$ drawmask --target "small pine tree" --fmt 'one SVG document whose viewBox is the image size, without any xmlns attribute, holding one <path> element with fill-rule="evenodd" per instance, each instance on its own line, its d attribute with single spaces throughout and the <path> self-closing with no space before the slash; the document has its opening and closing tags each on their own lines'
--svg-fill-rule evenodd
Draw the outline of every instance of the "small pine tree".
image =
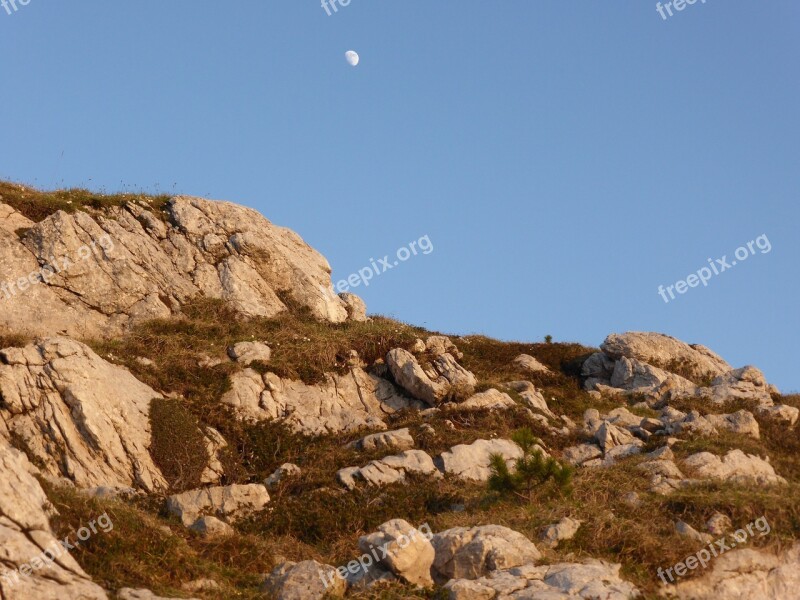
<svg viewBox="0 0 800 600">
<path fill-rule="evenodd" d="M 545 338 L 545 343 L 549 344 L 552 343 L 553 337 L 552 339 L 552 335 L 546 335 Z"/>
<path fill-rule="evenodd" d="M 548 481 L 552 480 L 558 490 L 569 491 L 573 474 L 573 469 L 567 465 L 563 465 L 551 457 L 546 457 L 538 446 L 542 443 L 527 426 L 515 432 L 512 436 L 512 440 L 519 445 L 523 452 L 523 456 L 517 459 L 513 473 L 509 468 L 503 456 L 499 454 L 493 454 L 490 458 L 491 475 L 488 484 L 491 490 L 501 493 L 513 493 L 531 501 L 534 489 Z"/>
</svg>

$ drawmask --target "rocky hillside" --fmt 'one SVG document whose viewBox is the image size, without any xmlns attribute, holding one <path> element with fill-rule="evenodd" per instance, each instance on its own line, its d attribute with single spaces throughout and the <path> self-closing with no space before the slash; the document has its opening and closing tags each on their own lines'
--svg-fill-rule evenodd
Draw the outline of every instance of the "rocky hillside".
<svg viewBox="0 0 800 600">
<path fill-rule="evenodd" d="M 506 343 L 479 336 L 447 336 L 374 315 L 353 294 L 334 295 L 327 261 L 296 234 L 241 206 L 189 197 L 103 196 L 80 190 L 48 193 L 4 182 L 0 187 L 0 594 L 0 600 L 37 599 L 275 598 L 285 600 L 331 597 L 401 599 L 512 600 L 665 598 L 794 599 L 800 586 L 800 397 L 782 395 L 756 367 L 731 365 L 711 350 L 656 333 L 612 333 L 599 349 L 561 343 Z"/>
</svg>

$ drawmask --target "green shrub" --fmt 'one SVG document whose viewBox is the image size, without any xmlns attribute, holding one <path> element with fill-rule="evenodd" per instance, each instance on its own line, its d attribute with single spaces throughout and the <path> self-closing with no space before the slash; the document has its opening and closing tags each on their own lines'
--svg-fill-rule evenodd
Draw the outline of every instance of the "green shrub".
<svg viewBox="0 0 800 600">
<path fill-rule="evenodd" d="M 561 464 L 552 457 L 546 457 L 538 445 L 542 443 L 529 428 L 523 428 L 512 434 L 512 440 L 522 448 L 523 456 L 517 459 L 513 473 L 509 468 L 503 456 L 499 454 L 492 454 L 490 465 L 492 474 L 489 480 L 489 489 L 501 493 L 512 493 L 531 501 L 534 488 L 552 480 L 557 490 L 568 491 L 570 487 L 573 474 L 573 468 Z"/>
</svg>

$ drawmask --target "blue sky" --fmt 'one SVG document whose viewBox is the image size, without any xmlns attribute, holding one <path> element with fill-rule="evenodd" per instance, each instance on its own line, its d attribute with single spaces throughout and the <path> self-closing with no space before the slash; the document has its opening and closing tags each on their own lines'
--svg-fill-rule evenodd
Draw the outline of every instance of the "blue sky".
<svg viewBox="0 0 800 600">
<path fill-rule="evenodd" d="M 791 0 L 697 2 L 664 22 L 650 1 L 488 2 L 355 0 L 329 17 L 316 0 L 80 2 L 33 1 L 10 15 L 0 8 L 0 49 L 4 112 L 0 125 L 0 177 L 47 188 L 81 186 L 107 190 L 173 191 L 235 201 L 258 209 L 274 222 L 293 228 L 330 259 L 337 280 L 427 234 L 435 251 L 414 257 L 357 289 L 372 311 L 452 333 L 483 333 L 505 339 L 540 340 L 544 335 L 598 346 L 608 333 L 629 330 L 660 331 L 711 347 L 736 366 L 756 364 L 784 391 L 800 389 L 797 367 L 800 156 L 800 81 L 798 74 L 800 4 Z M 765 233 L 772 252 L 756 255 L 665 304 L 657 286 L 670 285 Z M 346 49 L 359 51 L 361 63 L 354 69 L 343 60 Z"/>
</svg>

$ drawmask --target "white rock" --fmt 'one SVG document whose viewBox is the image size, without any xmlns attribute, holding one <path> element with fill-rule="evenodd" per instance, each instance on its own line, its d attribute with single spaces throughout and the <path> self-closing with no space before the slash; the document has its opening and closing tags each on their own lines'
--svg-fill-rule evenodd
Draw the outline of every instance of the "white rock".
<svg viewBox="0 0 800 600">
<path fill-rule="evenodd" d="M 516 407 L 517 405 L 509 395 L 492 388 L 486 391 L 475 394 L 456 406 L 462 410 L 504 410 Z"/>
<path fill-rule="evenodd" d="M 474 375 L 459 365 L 451 354 L 445 352 L 436 356 L 424 367 L 420 364 L 415 356 L 406 350 L 398 348 L 388 351 L 386 358 L 386 362 L 397 384 L 413 397 L 426 403 L 431 406 L 435 406 L 446 400 L 464 400 L 473 394 L 477 381 Z"/>
<path fill-rule="evenodd" d="M 580 528 L 581 521 L 567 517 L 563 517 L 558 523 L 547 526 L 541 536 L 542 543 L 551 548 L 556 548 L 561 541 L 572 539 Z"/>
<path fill-rule="evenodd" d="M 405 481 L 407 475 L 414 474 L 436 476 L 440 475 L 431 457 L 422 450 L 408 450 L 399 454 L 372 461 L 363 467 L 351 467 L 340 469 L 337 473 L 337 480 L 348 489 L 355 489 L 357 481 L 364 481 L 369 485 L 381 486 Z"/>
<path fill-rule="evenodd" d="M 0 495 L 0 554 L 2 558 L 2 576 L 0 580 L 0 596 L 9 600 L 33 598 L 37 600 L 61 600 L 65 598 L 80 598 L 84 600 L 106 600 L 106 594 L 100 587 L 94 584 L 70 554 L 61 547 L 50 526 L 49 517 L 53 512 L 53 508 L 40 485 L 32 474 L 33 468 L 23 453 L 13 448 L 0 436 L 0 481 L 3 489 Z M 32 558 L 51 556 L 57 561 L 47 560 L 41 568 L 33 570 L 27 577 L 20 574 L 18 570 L 25 565 L 31 565 Z M 50 554 L 44 555 L 43 550 Z"/>
<path fill-rule="evenodd" d="M 744 410 L 740 410 L 735 413 L 720 415 L 710 414 L 705 417 L 712 425 L 718 429 L 724 429 L 736 434 L 747 435 L 755 439 L 760 439 L 760 431 L 758 423 L 751 412 Z"/>
<path fill-rule="evenodd" d="M 147 589 L 123 588 L 117 591 L 117 596 L 118 600 L 173 600 L 175 599 L 155 595 L 153 592 Z M 196 599 L 189 599 L 192 600 L 198 600 Z"/>
<path fill-rule="evenodd" d="M 301 468 L 292 463 L 284 463 L 269 476 L 266 479 L 264 483 L 267 488 L 271 489 L 277 486 L 282 481 L 288 478 L 301 476 Z"/>
<path fill-rule="evenodd" d="M 231 359 L 245 366 L 247 366 L 254 362 L 269 363 L 271 356 L 271 348 L 263 342 L 258 342 L 247 341 L 237 343 L 228 348 L 228 354 Z"/>
<path fill-rule="evenodd" d="M 368 320 L 367 313 L 367 309 L 366 305 L 362 299 L 354 294 L 347 292 L 339 293 L 339 297 L 342 301 L 347 312 L 348 320 L 355 322 L 364 322 Z"/>
<path fill-rule="evenodd" d="M 663 586 L 662 593 L 680 599 L 709 600 L 796 600 L 800 582 L 800 544 L 795 544 L 792 548 L 778 556 L 753 549 L 738 549 L 727 552 L 714 559 L 710 572 L 701 577 L 679 582 L 675 585 Z"/>
<path fill-rule="evenodd" d="M 386 429 L 384 418 L 401 410 L 412 408 L 422 408 L 422 404 L 405 396 L 389 381 L 368 373 L 360 368 L 352 368 L 348 374 L 328 374 L 323 384 L 311 385 L 298 381 L 280 378 L 273 373 L 260 374 L 252 369 L 246 369 L 231 376 L 231 389 L 222 396 L 222 402 L 231 406 L 239 417 L 248 421 L 278 420 L 297 433 L 312 436 L 350 432 L 367 428 L 376 429 Z"/>
<path fill-rule="evenodd" d="M 682 520 L 675 523 L 675 529 L 678 534 L 682 536 L 703 544 L 707 544 L 711 542 L 713 538 L 709 534 L 701 533 Z"/>
<path fill-rule="evenodd" d="M 431 541 L 436 554 L 433 566 L 434 577 L 442 581 L 453 579 L 476 579 L 493 571 L 505 569 L 537 561 L 542 556 L 535 545 L 522 534 L 498 525 L 487 525 L 473 528 L 456 527 L 436 534 Z"/>
<path fill-rule="evenodd" d="M 438 457 L 437 462 L 444 473 L 454 475 L 462 479 L 476 481 L 487 481 L 491 475 L 490 462 L 492 454 L 501 454 L 512 470 L 516 461 L 523 456 L 522 450 L 514 441 L 503 439 L 495 439 L 493 440 L 478 440 L 469 445 L 465 444 L 458 445 L 443 453 Z"/>
<path fill-rule="evenodd" d="M 388 450 L 398 450 L 400 451 L 412 449 L 415 444 L 414 440 L 410 433 L 408 427 L 396 430 L 388 431 L 368 435 L 352 443 L 352 445 L 356 450 L 363 451 Z"/>
<path fill-rule="evenodd" d="M 394 519 L 380 525 L 377 532 L 361 537 L 359 541 L 359 548 L 366 554 L 372 554 L 374 548 L 378 550 L 379 562 L 397 576 L 410 583 L 424 587 L 432 587 L 431 569 L 435 555 L 434 548 L 425 532 L 418 530 L 402 519 Z M 381 548 L 386 550 L 385 557 L 383 552 Z"/>
<path fill-rule="evenodd" d="M 276 600 L 321 600 L 328 594 L 335 597 L 343 596 L 347 585 L 345 579 L 338 575 L 335 568 L 312 560 L 297 562 L 285 562 L 275 568 L 262 584 L 262 590 Z"/>
<path fill-rule="evenodd" d="M 191 526 L 200 516 L 215 516 L 230 523 L 233 523 L 263 509 L 270 500 L 265 486 L 258 484 L 234 485 L 222 487 L 211 487 L 198 489 L 171 496 L 167 499 L 167 509 L 169 513 L 180 518 L 186 527 Z"/>
<path fill-rule="evenodd" d="M 683 464 L 696 478 L 765 485 L 780 484 L 787 484 L 786 480 L 776 474 L 772 466 L 766 461 L 754 455 L 748 455 L 737 449 L 728 452 L 725 456 L 721 458 L 708 452 L 697 453 L 687 458 Z"/>
<path fill-rule="evenodd" d="M 43 474 L 54 477 L 66 477 L 80 487 L 138 487 L 149 492 L 166 489 L 166 481 L 150 456 L 149 449 L 151 443 L 149 413 L 151 400 L 161 397 L 156 391 L 134 378 L 125 368 L 106 362 L 85 345 L 67 338 L 55 337 L 20 348 L 8 348 L 0 352 L 0 395 L 3 399 L 0 410 L 0 437 L 11 435 L 24 444 L 25 451 L 42 465 Z"/>
<path fill-rule="evenodd" d="M 515 358 L 512 362 L 513 365 L 518 368 L 529 373 L 549 373 L 551 372 L 549 368 L 538 361 L 535 357 L 525 354 L 521 354 Z"/>
<path fill-rule="evenodd" d="M 191 530 L 205 537 L 227 537 L 235 534 L 234 528 L 218 518 L 211 516 L 204 516 L 197 519 L 189 528 Z"/>
</svg>

